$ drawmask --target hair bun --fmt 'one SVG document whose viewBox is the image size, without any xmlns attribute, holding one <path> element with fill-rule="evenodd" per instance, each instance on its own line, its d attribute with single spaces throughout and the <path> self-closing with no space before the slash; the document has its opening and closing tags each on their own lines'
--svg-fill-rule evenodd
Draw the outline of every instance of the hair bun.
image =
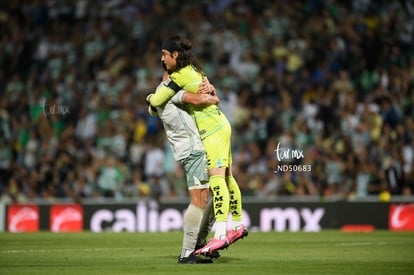
<svg viewBox="0 0 414 275">
<path fill-rule="evenodd" d="M 182 39 L 181 41 L 178 41 L 178 46 L 185 51 L 187 51 L 191 49 L 192 47 L 192 43 L 190 41 L 186 39 Z"/>
</svg>

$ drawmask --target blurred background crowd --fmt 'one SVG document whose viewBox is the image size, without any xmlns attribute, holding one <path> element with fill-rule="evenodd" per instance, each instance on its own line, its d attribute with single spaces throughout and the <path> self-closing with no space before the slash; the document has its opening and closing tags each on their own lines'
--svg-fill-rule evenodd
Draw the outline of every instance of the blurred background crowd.
<svg viewBox="0 0 414 275">
<path fill-rule="evenodd" d="M 218 90 L 221 108 L 233 125 L 233 168 L 243 195 L 266 199 L 277 199 L 285 196 L 354 199 L 381 194 L 410 196 L 414 190 L 414 5 L 410 1 L 368 0 L 337 1 L 333 0 L 250 0 L 175 1 L 163 0 L 18 0 L 1 2 L 0 11 L 0 192 L 3 203 L 15 201 L 96 198 L 131 198 L 182 199 L 188 197 L 182 168 L 174 161 L 159 118 L 148 116 L 145 106 L 145 95 L 154 90 L 161 80 L 160 52 L 162 41 L 170 35 L 179 34 L 193 42 L 193 53 L 202 61 L 206 75 Z"/>
</svg>

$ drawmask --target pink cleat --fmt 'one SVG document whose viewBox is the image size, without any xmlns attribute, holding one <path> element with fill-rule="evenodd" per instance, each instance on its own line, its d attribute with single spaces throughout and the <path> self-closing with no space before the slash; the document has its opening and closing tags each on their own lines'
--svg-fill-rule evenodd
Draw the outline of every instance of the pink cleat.
<svg viewBox="0 0 414 275">
<path fill-rule="evenodd" d="M 221 250 L 228 247 L 229 246 L 229 242 L 227 238 L 219 240 L 215 238 L 212 238 L 207 245 L 195 251 L 194 254 L 201 255 L 206 255 L 210 254 L 215 251 L 220 250 Z"/>
<path fill-rule="evenodd" d="M 238 230 L 232 230 L 228 231 L 227 238 L 228 239 L 230 244 L 232 244 L 238 240 L 243 238 L 247 236 L 248 235 L 248 231 L 246 227 L 243 225 L 241 226 L 240 226 Z"/>
</svg>

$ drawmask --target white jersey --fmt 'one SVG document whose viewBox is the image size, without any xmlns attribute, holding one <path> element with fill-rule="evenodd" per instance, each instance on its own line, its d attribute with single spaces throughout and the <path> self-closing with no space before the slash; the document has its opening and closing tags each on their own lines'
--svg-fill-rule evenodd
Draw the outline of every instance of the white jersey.
<svg viewBox="0 0 414 275">
<path fill-rule="evenodd" d="M 191 115 L 180 107 L 182 103 L 182 97 L 185 91 L 181 90 L 174 95 L 166 104 L 160 107 L 157 107 L 158 114 L 163 123 L 167 137 L 172 147 L 173 154 L 176 161 L 178 161 L 187 158 L 191 152 L 198 150 L 205 151 L 195 122 Z"/>
</svg>

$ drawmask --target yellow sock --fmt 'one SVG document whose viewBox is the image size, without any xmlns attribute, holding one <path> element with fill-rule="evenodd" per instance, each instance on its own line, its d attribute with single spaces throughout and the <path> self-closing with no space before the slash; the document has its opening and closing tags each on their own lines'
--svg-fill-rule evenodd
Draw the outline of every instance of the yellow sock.
<svg viewBox="0 0 414 275">
<path fill-rule="evenodd" d="M 214 215 L 217 222 L 226 222 L 227 220 L 229 209 L 229 193 L 226 182 L 224 176 L 215 175 L 210 177 L 210 189 L 212 190 L 213 196 Z"/>
<path fill-rule="evenodd" d="M 239 225 L 242 219 L 242 202 L 241 193 L 238 185 L 236 181 L 233 176 L 229 176 L 225 178 L 227 179 L 226 180 L 229 192 L 229 209 L 232 215 L 232 219 L 233 223 L 235 222 Z"/>
</svg>

